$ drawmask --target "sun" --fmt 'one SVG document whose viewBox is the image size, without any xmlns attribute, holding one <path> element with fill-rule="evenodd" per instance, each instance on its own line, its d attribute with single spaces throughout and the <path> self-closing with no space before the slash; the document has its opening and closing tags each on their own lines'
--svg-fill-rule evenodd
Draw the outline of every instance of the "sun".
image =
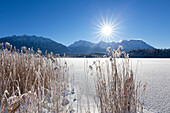
<svg viewBox="0 0 170 113">
<path fill-rule="evenodd" d="M 114 20 L 112 17 L 108 19 L 108 17 L 105 18 L 107 19 L 101 18 L 102 19 L 97 21 L 99 22 L 96 24 L 97 28 L 96 27 L 97 32 L 96 30 L 97 36 L 98 38 L 99 36 L 100 40 L 109 41 L 113 40 L 117 35 L 119 27 L 117 26 L 121 23 L 116 23 L 116 17 Z"/>
<path fill-rule="evenodd" d="M 102 34 L 106 36 L 110 36 L 112 33 L 112 27 L 108 25 L 107 25 L 103 26 L 103 28 L 101 30 Z"/>
</svg>

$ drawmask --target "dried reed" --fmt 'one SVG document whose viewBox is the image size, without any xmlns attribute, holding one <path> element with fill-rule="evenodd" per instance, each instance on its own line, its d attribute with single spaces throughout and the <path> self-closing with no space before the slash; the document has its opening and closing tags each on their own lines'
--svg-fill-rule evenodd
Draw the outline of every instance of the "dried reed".
<svg viewBox="0 0 170 113">
<path fill-rule="evenodd" d="M 24 45 L 19 53 L 14 46 L 14 50 L 12 50 L 12 45 L 6 43 L 5 47 L 1 43 L 0 58 L 0 111 L 5 113 L 6 112 L 57 112 L 55 113 L 63 112 L 67 112 L 73 110 L 72 105 L 73 101 L 68 100 L 73 93 L 74 95 L 74 89 L 70 86 L 69 77 L 68 67 L 66 62 L 60 60 L 59 56 L 55 57 L 52 53 L 47 55 L 47 57 L 41 56 L 41 52 L 39 49 L 35 54 L 32 47 L 32 50 L 26 48 Z"/>
<path fill-rule="evenodd" d="M 144 101 L 142 97 L 144 96 L 144 93 L 146 89 L 146 84 L 142 85 L 141 86 L 141 82 L 137 83 L 136 83 L 133 71 L 130 67 L 129 59 L 128 54 L 124 53 L 126 52 L 121 52 L 122 47 L 120 46 L 117 50 L 113 50 L 111 53 L 111 48 L 106 48 L 109 52 L 109 57 L 104 63 L 99 60 L 93 63 L 93 65 L 90 65 L 89 68 L 92 72 L 93 77 L 95 86 L 96 94 L 94 98 L 95 104 L 96 102 L 97 109 L 99 113 L 132 113 L 143 112 Z M 142 93 L 140 93 L 141 88 L 142 89 Z M 119 58 L 122 57 L 124 58 Z"/>
</svg>

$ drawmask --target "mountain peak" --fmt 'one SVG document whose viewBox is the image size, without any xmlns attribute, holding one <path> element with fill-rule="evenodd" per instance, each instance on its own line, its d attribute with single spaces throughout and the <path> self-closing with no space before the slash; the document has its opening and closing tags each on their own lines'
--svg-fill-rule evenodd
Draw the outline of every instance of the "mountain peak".
<svg viewBox="0 0 170 113">
<path fill-rule="evenodd" d="M 86 46 L 85 47 L 89 46 L 93 46 L 93 43 L 88 41 L 82 40 L 78 40 L 80 41 L 76 41 L 68 47 L 72 48 L 71 47 Z"/>
</svg>

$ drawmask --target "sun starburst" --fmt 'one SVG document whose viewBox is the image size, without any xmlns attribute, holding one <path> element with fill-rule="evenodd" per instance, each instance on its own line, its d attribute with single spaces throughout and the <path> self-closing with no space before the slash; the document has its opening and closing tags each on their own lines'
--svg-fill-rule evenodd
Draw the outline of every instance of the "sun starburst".
<svg viewBox="0 0 170 113">
<path fill-rule="evenodd" d="M 101 20 L 98 20 L 98 24 L 96 24 L 97 28 L 96 27 L 97 32 L 96 30 L 97 36 L 98 38 L 99 36 L 100 40 L 110 41 L 117 36 L 118 31 L 119 27 L 117 26 L 121 23 L 116 23 L 116 18 L 114 19 L 111 17 L 109 20 L 107 16 L 105 20 L 102 16 Z"/>
</svg>

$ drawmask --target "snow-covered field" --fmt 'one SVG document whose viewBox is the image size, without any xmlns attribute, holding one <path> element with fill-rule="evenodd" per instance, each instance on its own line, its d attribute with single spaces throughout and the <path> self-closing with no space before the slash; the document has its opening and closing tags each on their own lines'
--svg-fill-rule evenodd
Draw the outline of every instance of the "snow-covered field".
<svg viewBox="0 0 170 113">
<path fill-rule="evenodd" d="M 137 75 L 136 78 L 139 81 L 145 82 L 148 84 L 147 87 L 145 99 L 145 107 L 156 113 L 170 113 L 170 59 L 129 59 L 131 60 L 133 69 Z M 67 61 L 69 65 L 70 71 L 74 73 L 75 81 L 76 84 L 78 82 L 80 89 L 81 94 L 82 92 L 82 97 L 86 97 L 85 94 L 86 94 L 85 85 L 85 65 L 87 64 L 86 62 L 87 60 L 89 65 L 93 63 L 93 61 L 99 60 L 104 61 L 106 60 L 104 58 L 100 59 L 96 58 L 66 58 L 65 60 Z M 94 87 L 89 87 L 89 97 L 92 101 L 92 99 L 94 96 Z M 92 76 L 89 76 L 89 86 L 93 86 L 93 81 Z M 93 103 L 91 100 L 91 104 Z M 147 112 L 147 111 L 148 110 L 144 111 Z"/>
</svg>

